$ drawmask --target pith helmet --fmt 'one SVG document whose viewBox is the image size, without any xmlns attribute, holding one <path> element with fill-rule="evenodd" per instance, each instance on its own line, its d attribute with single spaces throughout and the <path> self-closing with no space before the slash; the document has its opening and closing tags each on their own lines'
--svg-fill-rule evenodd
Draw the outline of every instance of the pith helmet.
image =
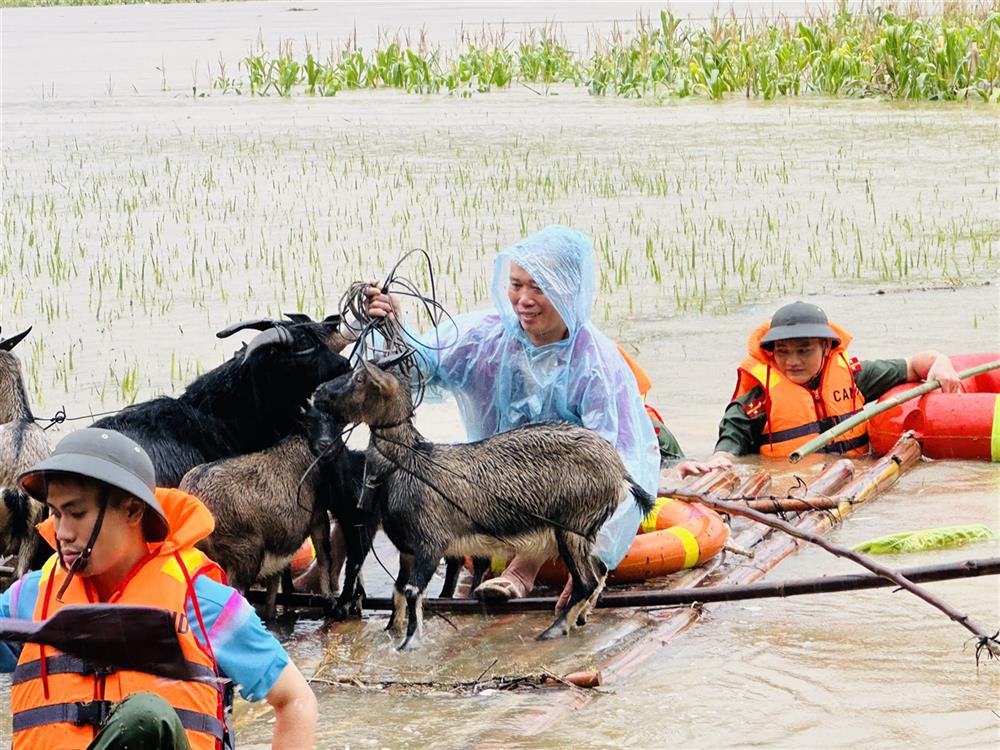
<svg viewBox="0 0 1000 750">
<path fill-rule="evenodd" d="M 777 310 L 772 317 L 769 330 L 761 339 L 761 348 L 767 351 L 773 351 L 775 342 L 783 340 L 802 338 L 819 338 L 832 339 L 834 347 L 840 343 L 840 338 L 829 325 L 827 315 L 820 307 L 800 301 L 796 301 Z"/>
<path fill-rule="evenodd" d="M 113 430 L 98 428 L 84 428 L 69 434 L 58 443 L 50 456 L 18 476 L 18 484 L 31 496 L 43 502 L 47 499 L 47 474 L 72 474 L 97 480 L 122 490 L 144 502 L 149 507 L 144 515 L 143 527 L 146 540 L 151 542 L 164 541 L 168 532 L 168 523 L 161 507 L 155 496 L 155 471 L 151 460 L 145 450 L 127 436 Z"/>
</svg>

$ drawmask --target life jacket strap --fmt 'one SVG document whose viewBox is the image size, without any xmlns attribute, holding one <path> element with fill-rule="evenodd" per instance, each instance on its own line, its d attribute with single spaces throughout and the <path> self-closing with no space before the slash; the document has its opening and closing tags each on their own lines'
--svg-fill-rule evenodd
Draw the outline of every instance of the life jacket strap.
<svg viewBox="0 0 1000 750">
<path fill-rule="evenodd" d="M 820 420 L 807 423 L 796 427 L 778 431 L 769 434 L 771 442 L 778 443 L 812 434 L 818 434 L 824 432 L 832 427 L 849 418 L 855 415 L 858 411 L 854 411 L 845 414 L 826 417 Z"/>
<path fill-rule="evenodd" d="M 61 654 L 45 658 L 45 669 L 48 675 L 61 674 L 95 675 L 97 676 L 113 674 L 119 670 L 112 667 L 96 666 L 76 657 L 64 654 Z M 10 684 L 15 685 L 35 679 L 40 679 L 42 671 L 42 660 L 35 660 L 17 664 Z M 195 679 L 216 680 L 216 672 L 211 668 L 203 665 L 188 661 L 189 670 Z"/>
<path fill-rule="evenodd" d="M 821 449 L 821 452 L 833 454 L 845 454 L 853 450 L 867 446 L 870 441 L 867 432 L 854 438 L 829 444 Z"/>
<path fill-rule="evenodd" d="M 78 702 L 48 705 L 15 713 L 13 717 L 13 732 L 17 732 L 56 723 L 70 723 L 79 726 L 91 726 L 98 727 L 102 726 L 108 717 L 114 704 L 110 701 L 95 700 L 88 702 Z"/>
<path fill-rule="evenodd" d="M 70 723 L 79 726 L 88 726 L 100 727 L 106 722 L 116 704 L 110 701 L 95 700 L 88 702 L 78 702 L 48 705 L 19 712 L 13 715 L 13 732 L 17 732 L 57 723 Z M 216 740 L 221 741 L 223 737 L 223 726 L 221 721 L 213 716 L 190 710 L 173 708 L 185 730 L 196 731 L 212 735 Z"/>
</svg>

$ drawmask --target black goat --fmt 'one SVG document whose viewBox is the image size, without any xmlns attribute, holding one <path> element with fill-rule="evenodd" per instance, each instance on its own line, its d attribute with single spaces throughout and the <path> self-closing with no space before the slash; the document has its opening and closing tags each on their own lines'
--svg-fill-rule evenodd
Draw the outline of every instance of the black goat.
<svg viewBox="0 0 1000 750">
<path fill-rule="evenodd" d="M 458 445 L 433 444 L 424 440 L 413 425 L 410 385 L 386 370 L 393 361 L 376 366 L 364 361 L 353 371 L 321 386 L 313 397 L 315 406 L 347 421 L 368 423 L 371 433 L 366 468 L 370 484 L 377 487 L 383 528 L 401 553 L 413 556 L 412 573 L 402 564 L 394 592 L 394 610 L 388 628 L 400 628 L 405 611 L 408 632 L 400 648 L 411 646 L 420 630 L 424 592 L 442 556 L 483 556 L 520 554 L 540 561 L 559 554 L 573 578 L 569 602 L 539 638 L 545 639 L 567 634 L 570 628 L 582 624 L 603 587 L 608 569 L 592 551 L 599 529 L 629 495 L 647 515 L 655 500 L 630 478 L 615 447 L 595 433 L 582 427 L 560 422 L 525 426 L 474 443 Z"/>
<path fill-rule="evenodd" d="M 45 517 L 45 506 L 24 493 L 16 483 L 17 475 L 49 456 L 50 448 L 43 430 L 34 421 L 23 382 L 20 364 L 12 349 L 30 332 L 31 328 L 0 342 L 0 555 L 16 555 L 13 580 L 21 576 L 29 569 L 40 566 L 50 551 L 47 545 L 40 544 L 35 525 Z"/>
<path fill-rule="evenodd" d="M 320 322 L 312 322 L 306 315 L 294 314 L 289 321 L 258 320 L 240 323 L 217 333 L 221 339 L 246 328 L 262 331 L 225 363 L 195 379 L 178 398 L 163 396 L 125 408 L 115 415 L 98 420 L 93 426 L 121 431 L 145 448 L 153 461 L 159 486 L 176 488 L 186 472 L 196 465 L 229 457 L 259 451 L 280 441 L 296 429 L 296 422 L 312 391 L 320 384 L 348 370 L 348 361 L 337 353 L 348 343 L 339 330 L 340 316 L 331 316 Z"/>
</svg>

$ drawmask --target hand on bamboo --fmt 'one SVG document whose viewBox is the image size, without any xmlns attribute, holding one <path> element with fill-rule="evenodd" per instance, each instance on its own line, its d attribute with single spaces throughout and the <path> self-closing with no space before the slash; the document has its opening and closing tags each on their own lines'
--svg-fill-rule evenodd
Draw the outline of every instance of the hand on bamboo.
<svg viewBox="0 0 1000 750">
<path fill-rule="evenodd" d="M 670 470 L 670 474 L 677 479 L 684 479 L 689 476 L 707 473 L 716 468 L 731 468 L 733 465 L 733 455 L 720 451 L 712 455 L 708 460 L 701 462 L 693 460 L 685 460 L 678 463 Z"/>
<path fill-rule="evenodd" d="M 962 392 L 962 385 L 957 373 L 950 359 L 944 355 L 939 355 L 934 361 L 927 373 L 926 380 L 938 380 L 941 384 L 941 391 L 945 393 L 957 393 Z"/>
<path fill-rule="evenodd" d="M 395 293 L 383 294 L 376 281 L 363 290 L 367 298 L 367 310 L 372 317 L 387 318 L 398 321 L 402 310 L 402 298 Z"/>
</svg>

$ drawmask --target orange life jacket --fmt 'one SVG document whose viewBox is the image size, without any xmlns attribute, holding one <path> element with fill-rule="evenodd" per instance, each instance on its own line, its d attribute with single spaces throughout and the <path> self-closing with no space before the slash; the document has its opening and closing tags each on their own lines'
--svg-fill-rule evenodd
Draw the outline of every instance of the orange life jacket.
<svg viewBox="0 0 1000 750">
<path fill-rule="evenodd" d="M 643 401 L 646 412 L 653 422 L 655 431 L 659 432 L 658 424 L 665 426 L 665 422 L 656 409 L 646 402 L 647 395 L 652 386 L 651 380 L 645 371 L 634 359 L 630 357 L 620 345 L 616 343 L 615 345 L 619 353 L 625 361 L 635 378 L 640 395 Z"/>
<path fill-rule="evenodd" d="M 736 399 L 758 386 L 764 390 L 763 398 L 746 405 L 745 412 L 752 417 L 765 412 L 767 417 L 760 454 L 774 457 L 785 457 L 814 437 L 859 411 L 864 404 L 864 399 L 853 379 L 858 363 L 847 355 L 847 347 L 852 337 L 836 324 L 830 325 L 840 338 L 840 343 L 828 354 L 821 374 L 818 388 L 814 391 L 794 383 L 782 375 L 775 365 L 773 354 L 760 348 L 761 339 L 771 326 L 766 322 L 752 333 L 748 343 L 749 357 L 738 367 L 738 382 L 732 398 Z M 836 453 L 854 457 L 868 453 L 867 423 L 861 423 L 824 448 L 823 452 Z"/>
<path fill-rule="evenodd" d="M 62 750 L 84 748 L 91 742 L 113 704 L 136 692 L 152 692 L 163 698 L 178 712 L 192 750 L 215 750 L 221 746 L 225 724 L 223 700 L 217 668 L 194 592 L 194 579 L 203 574 L 224 583 L 224 572 L 192 544 L 210 534 L 215 526 L 210 512 L 198 499 L 177 489 L 155 491 L 171 527 L 166 541 L 149 545 L 149 555 L 134 568 L 105 606 L 120 604 L 158 607 L 174 612 L 180 645 L 194 675 L 211 681 L 172 681 L 138 672 L 96 670 L 84 662 L 48 647 L 30 643 L 24 645 L 12 679 L 13 748 L 58 748 Z M 33 620 L 44 621 L 64 605 L 98 603 L 97 592 L 84 575 L 74 577 L 59 603 L 54 597 L 67 576 L 54 554 L 44 565 Z M 52 518 L 39 525 L 41 535 L 55 547 Z M 198 622 L 191 624 L 186 616 L 188 599 L 192 599 Z"/>
</svg>

